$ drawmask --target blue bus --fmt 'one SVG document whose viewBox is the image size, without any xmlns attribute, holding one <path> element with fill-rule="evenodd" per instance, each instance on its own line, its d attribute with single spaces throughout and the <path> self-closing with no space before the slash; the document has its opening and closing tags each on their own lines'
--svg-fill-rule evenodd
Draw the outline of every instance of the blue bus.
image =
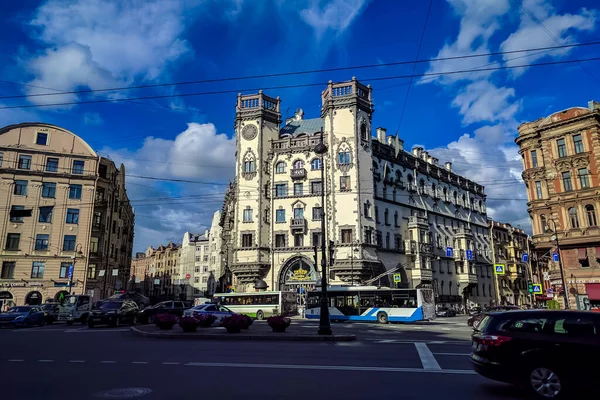
<svg viewBox="0 0 600 400">
<path fill-rule="evenodd" d="M 372 286 L 333 286 L 328 289 L 328 300 L 330 317 L 331 321 L 351 321 L 378 322 L 384 324 L 390 322 L 411 322 L 435 319 L 435 306 L 433 289 L 401 289 L 379 288 Z M 318 319 L 320 315 L 320 289 L 307 293 L 306 319 Z"/>
</svg>

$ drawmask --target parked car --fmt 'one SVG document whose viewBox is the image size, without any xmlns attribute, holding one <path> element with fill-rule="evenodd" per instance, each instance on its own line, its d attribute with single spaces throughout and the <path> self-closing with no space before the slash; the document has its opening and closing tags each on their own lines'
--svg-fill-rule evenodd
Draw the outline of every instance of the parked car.
<svg viewBox="0 0 600 400">
<path fill-rule="evenodd" d="M 110 299 L 108 300 L 99 301 L 91 311 L 87 323 L 89 328 L 92 328 L 98 325 L 104 324 L 112 326 L 118 326 L 122 323 L 129 323 L 134 326 L 137 322 L 139 309 L 134 301 L 127 299 L 123 300 L 117 299 Z"/>
<path fill-rule="evenodd" d="M 493 307 L 482 312 L 478 314 L 471 316 L 467 321 L 468 326 L 476 328 L 487 314 L 491 312 L 502 312 L 516 310 L 521 310 L 516 306 L 500 306 L 496 307 Z"/>
<path fill-rule="evenodd" d="M 500 313 L 491 313 L 485 316 L 472 335 L 472 347 L 471 360 L 475 370 L 479 374 L 490 379 L 515 384 L 524 384 L 535 394 L 541 398 L 550 399 L 569 396 L 574 389 L 599 389 L 597 370 L 592 362 L 600 356 L 600 314 L 585 311 L 555 310 L 526 310 Z"/>
<path fill-rule="evenodd" d="M 468 315 L 471 316 L 477 315 L 481 313 L 483 311 L 481 307 L 473 307 L 468 310 Z"/>
<path fill-rule="evenodd" d="M 193 306 L 191 302 L 179 301 L 165 301 L 144 309 L 140 311 L 138 318 L 140 323 L 152 323 L 155 316 L 159 314 L 163 314 L 166 313 L 175 315 L 179 317 L 183 315 L 185 310 L 189 309 Z"/>
<path fill-rule="evenodd" d="M 54 322 L 58 319 L 59 309 L 59 303 L 57 302 L 47 302 L 41 306 L 43 311 L 45 312 L 45 323 L 50 324 Z"/>
<path fill-rule="evenodd" d="M 37 306 L 17 306 L 9 309 L 5 312 L 0 314 L 0 327 L 10 326 L 17 327 L 29 327 L 33 325 L 43 326 L 45 323 L 45 314 L 41 307 Z"/>
<path fill-rule="evenodd" d="M 436 312 L 436 317 L 455 317 L 457 314 L 456 310 L 452 309 L 454 308 L 445 307 L 441 307 L 443 308 L 439 308 Z"/>
<path fill-rule="evenodd" d="M 214 304 L 203 304 L 184 311 L 184 316 L 192 316 L 197 317 L 204 314 L 210 314 L 214 315 L 217 319 L 215 322 L 216 324 L 220 324 L 221 320 L 226 317 L 231 315 L 236 314 L 227 308 L 223 306 Z"/>
<path fill-rule="evenodd" d="M 140 310 L 142 310 L 146 307 L 150 305 L 150 301 L 148 297 L 136 292 L 127 292 L 123 293 L 116 294 L 110 297 L 110 299 L 120 299 L 124 300 L 126 299 L 134 301 L 137 305 Z"/>
</svg>

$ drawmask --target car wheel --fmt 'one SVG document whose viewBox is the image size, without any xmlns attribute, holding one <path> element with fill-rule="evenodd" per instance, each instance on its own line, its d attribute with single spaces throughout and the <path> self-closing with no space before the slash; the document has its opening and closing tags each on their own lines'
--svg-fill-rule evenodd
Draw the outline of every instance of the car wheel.
<svg viewBox="0 0 600 400">
<path fill-rule="evenodd" d="M 382 324 L 387 324 L 388 322 L 388 317 L 386 313 L 385 312 L 381 312 L 377 314 L 377 321 Z"/>
<path fill-rule="evenodd" d="M 45 320 L 42 318 L 39 323 L 38 326 L 43 327 L 45 324 Z"/>
<path fill-rule="evenodd" d="M 81 324 L 84 325 L 85 325 L 88 318 L 88 316 L 89 315 L 85 314 L 81 317 Z"/>
<path fill-rule="evenodd" d="M 263 311 L 259 310 L 258 312 L 257 310 L 256 316 L 257 320 L 263 320 L 264 316 L 264 315 Z"/>
<path fill-rule="evenodd" d="M 555 369 L 541 366 L 530 368 L 529 379 L 529 386 L 539 398 L 550 399 L 557 399 L 563 395 L 564 389 L 563 384 Z"/>
<path fill-rule="evenodd" d="M 87 326 L 88 324 L 88 328 L 94 328 L 94 322 L 90 321 L 88 321 Z"/>
</svg>

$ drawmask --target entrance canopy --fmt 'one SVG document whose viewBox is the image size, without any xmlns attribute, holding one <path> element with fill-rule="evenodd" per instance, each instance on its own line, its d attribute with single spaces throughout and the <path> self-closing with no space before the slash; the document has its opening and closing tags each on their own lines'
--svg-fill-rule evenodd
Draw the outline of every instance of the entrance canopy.
<svg viewBox="0 0 600 400">
<path fill-rule="evenodd" d="M 306 258 L 302 256 L 298 256 L 289 260 L 282 269 L 280 283 L 281 290 L 289 290 L 305 285 L 312 285 L 316 284 L 318 277 L 317 273 L 312 262 L 311 262 Z"/>
</svg>

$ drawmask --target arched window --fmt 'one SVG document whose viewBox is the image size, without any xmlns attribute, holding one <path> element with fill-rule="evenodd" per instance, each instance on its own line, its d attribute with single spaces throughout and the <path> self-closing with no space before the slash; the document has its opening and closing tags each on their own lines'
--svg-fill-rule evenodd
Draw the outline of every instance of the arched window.
<svg viewBox="0 0 600 400">
<path fill-rule="evenodd" d="M 585 206 L 585 207 L 587 218 L 588 226 L 596 226 L 597 224 L 594 205 L 589 204 Z"/>
<path fill-rule="evenodd" d="M 304 164 L 302 160 L 296 160 L 295 162 L 294 160 L 293 167 L 295 169 L 299 169 L 303 168 Z"/>
<path fill-rule="evenodd" d="M 398 221 L 398 216 L 399 216 L 397 211 L 395 211 L 394 214 L 394 226 L 398 227 L 399 226 Z"/>
<path fill-rule="evenodd" d="M 544 233 L 547 231 L 547 220 L 545 215 L 543 214 L 539 216 L 540 220 L 540 230 L 543 234 Z"/>
<path fill-rule="evenodd" d="M 572 207 L 568 209 L 568 212 L 571 225 L 571 228 L 579 228 L 579 224 L 578 215 L 577 209 L 574 207 Z"/>
<path fill-rule="evenodd" d="M 281 161 L 276 164 L 276 173 L 279 174 L 285 173 L 286 166 L 285 162 Z"/>
<path fill-rule="evenodd" d="M 397 169 L 395 173 L 396 179 L 396 183 L 400 183 L 402 180 L 402 175 L 400 171 L 398 170 Z"/>
<path fill-rule="evenodd" d="M 368 139 L 367 127 L 365 123 L 362 123 L 360 126 L 360 135 L 362 140 L 367 141 Z"/>
<path fill-rule="evenodd" d="M 467 206 L 466 202 L 466 198 L 465 194 L 462 194 L 461 198 L 462 200 L 462 206 L 465 207 Z"/>
<path fill-rule="evenodd" d="M 432 184 L 431 191 L 432 189 L 432 195 L 435 197 L 437 194 L 437 188 L 435 184 Z"/>
<path fill-rule="evenodd" d="M 419 190 L 421 194 L 425 194 L 425 183 L 423 179 L 422 178 L 419 182 Z"/>
<path fill-rule="evenodd" d="M 387 225 L 389 225 L 389 210 L 386 208 L 384 211 L 384 223 Z"/>
<path fill-rule="evenodd" d="M 321 168 L 321 159 L 317 158 L 316 158 L 311 161 L 311 169 L 314 170 L 320 170 Z"/>
<path fill-rule="evenodd" d="M 338 153 L 338 161 L 340 165 L 349 165 L 351 162 L 350 151 L 348 150 L 343 150 Z"/>
<path fill-rule="evenodd" d="M 443 197 L 444 201 L 447 201 L 448 199 L 447 187 L 446 189 L 444 186 L 443 191 Z"/>
<path fill-rule="evenodd" d="M 247 160 L 245 161 L 244 162 L 244 173 L 251 173 L 256 172 L 256 165 L 254 160 Z"/>
<path fill-rule="evenodd" d="M 413 178 L 411 174 L 410 174 L 407 176 L 407 180 L 409 184 L 412 184 L 413 182 Z"/>
<path fill-rule="evenodd" d="M 366 204 L 365 202 L 364 205 L 364 216 L 367 218 L 371 218 L 371 203 L 367 200 Z"/>
<path fill-rule="evenodd" d="M 394 190 L 393 188 L 392 199 L 395 203 L 397 200 L 397 190 L 395 189 Z"/>
<path fill-rule="evenodd" d="M 452 195 L 453 197 L 453 203 L 456 204 L 457 204 L 458 196 L 457 197 L 457 192 L 455 191 L 454 190 Z"/>
</svg>

